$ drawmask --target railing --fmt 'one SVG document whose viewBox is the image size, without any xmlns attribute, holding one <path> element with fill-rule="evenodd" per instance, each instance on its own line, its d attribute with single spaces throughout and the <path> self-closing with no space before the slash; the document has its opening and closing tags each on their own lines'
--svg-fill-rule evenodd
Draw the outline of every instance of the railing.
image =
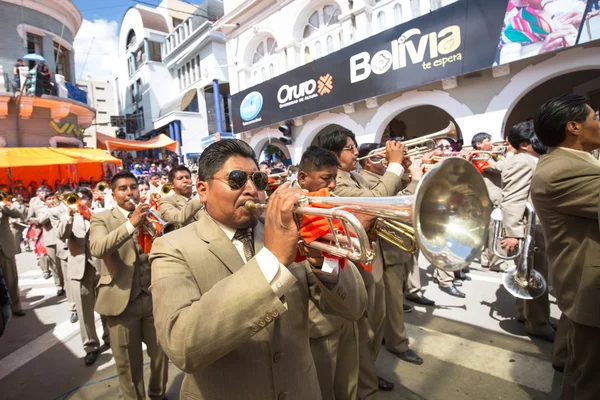
<svg viewBox="0 0 600 400">
<path fill-rule="evenodd" d="M 327 28 L 304 40 L 301 45 L 301 57 L 304 64 L 308 63 L 322 57 L 332 53 L 344 47 L 343 40 L 342 26 L 338 24 L 338 25 L 328 28 Z"/>
</svg>

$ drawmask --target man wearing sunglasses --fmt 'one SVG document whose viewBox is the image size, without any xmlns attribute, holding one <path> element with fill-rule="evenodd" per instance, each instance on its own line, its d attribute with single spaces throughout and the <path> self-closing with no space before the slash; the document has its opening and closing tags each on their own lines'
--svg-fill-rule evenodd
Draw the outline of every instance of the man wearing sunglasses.
<svg viewBox="0 0 600 400">
<path fill-rule="evenodd" d="M 191 174 L 188 168 L 183 165 L 180 165 L 173 168 L 169 173 L 169 181 L 175 193 L 173 196 L 167 196 L 162 198 L 159 203 L 159 210 L 163 219 L 168 222 L 173 221 L 181 222 L 184 226 L 197 220 L 198 216 L 198 212 L 202 209 L 202 204 L 198 196 L 193 196 L 193 187 Z"/>
<path fill-rule="evenodd" d="M 322 310 L 355 321 L 362 315 L 366 306 L 366 294 L 356 267 L 350 264 L 327 272 L 314 260 L 294 263 L 297 253 L 298 232 L 292 211 L 304 191 L 289 188 L 289 183 L 282 185 L 270 198 L 264 224 L 259 221 L 258 214 L 245 208 L 246 201 L 264 202 L 264 191 L 268 185 L 268 175 L 259 171 L 254 151 L 241 139 L 215 142 L 204 150 L 199 160 L 198 194 L 205 207 L 197 222 L 157 239 L 153 244 L 151 255 L 155 321 L 159 343 L 176 366 L 186 372 L 181 391 L 188 398 L 257 399 L 293 398 L 304 399 L 321 399 L 321 394 L 309 343 L 308 304 L 311 299 Z"/>
<path fill-rule="evenodd" d="M 386 144 L 386 152 L 385 157 L 388 162 L 388 166 L 386 171 L 375 185 L 370 186 L 360 174 L 356 173 L 358 153 L 357 144 L 354 133 L 341 127 L 321 137 L 320 142 L 321 147 L 333 152 L 336 156 L 340 165 L 336 181 L 335 195 L 345 197 L 368 197 L 395 196 L 403 187 L 402 177 L 404 170 L 402 164 L 404 160 L 404 146 L 399 142 L 389 140 Z M 367 313 L 358 321 L 359 331 L 359 358 L 360 362 L 358 396 L 359 400 L 378 395 L 377 390 L 384 390 L 388 391 L 394 389 L 394 384 L 376 375 L 375 364 L 383 339 L 383 331 L 385 316 L 385 285 L 383 279 L 383 266 L 380 246 L 378 246 L 378 254 L 371 273 L 361 272 L 369 298 Z"/>
</svg>

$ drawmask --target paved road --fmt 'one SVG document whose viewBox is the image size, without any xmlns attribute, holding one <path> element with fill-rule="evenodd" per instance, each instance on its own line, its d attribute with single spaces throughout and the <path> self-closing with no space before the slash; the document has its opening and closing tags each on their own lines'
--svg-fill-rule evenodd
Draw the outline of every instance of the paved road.
<svg viewBox="0 0 600 400">
<path fill-rule="evenodd" d="M 377 364 L 380 375 L 396 383 L 395 391 L 382 393 L 380 399 L 559 399 L 561 375 L 554 372 L 549 361 L 551 344 L 526 336 L 523 325 L 515 321 L 514 299 L 501 287 L 499 274 L 482 269 L 475 265 L 471 273 L 473 280 L 465 283 L 461 289 L 467 294 L 466 299 L 454 298 L 442 292 L 430 281 L 433 270 L 425 260 L 421 260 L 421 276 L 427 296 L 437 302 L 437 307 L 416 306 L 414 312 L 407 314 L 406 321 L 412 348 L 425 359 L 423 366 L 415 366 L 401 361 L 382 348 Z M 85 367 L 78 323 L 71 325 L 65 297 L 57 297 L 52 280 L 44 280 L 32 253 L 17 255 L 21 294 L 27 314 L 24 318 L 13 318 L 6 333 L 0 340 L 0 396 L 3 400 L 22 399 L 120 399 L 115 365 L 110 349 L 106 349 L 92 367 Z M 171 364 L 167 396 L 171 399 L 177 399 L 183 374 Z M 552 303 L 552 317 L 557 320 L 560 315 L 556 305 Z M 149 372 L 146 365 L 146 379 Z"/>
</svg>

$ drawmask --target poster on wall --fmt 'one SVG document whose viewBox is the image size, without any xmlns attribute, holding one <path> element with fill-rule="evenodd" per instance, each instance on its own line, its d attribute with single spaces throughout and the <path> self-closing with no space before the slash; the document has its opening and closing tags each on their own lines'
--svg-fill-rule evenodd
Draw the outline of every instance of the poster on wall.
<svg viewBox="0 0 600 400">
<path fill-rule="evenodd" d="M 232 100 L 233 131 L 239 133 L 290 120 L 294 118 L 324 111 L 370 98 L 420 86 L 424 84 L 462 75 L 544 53 L 557 51 L 600 38 L 600 0 L 462 0 L 401 24 L 233 95 Z"/>
</svg>

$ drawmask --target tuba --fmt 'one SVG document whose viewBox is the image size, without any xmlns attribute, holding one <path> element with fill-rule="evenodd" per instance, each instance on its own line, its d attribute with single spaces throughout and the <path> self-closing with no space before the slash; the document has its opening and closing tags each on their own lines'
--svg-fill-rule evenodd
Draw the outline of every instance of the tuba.
<svg viewBox="0 0 600 400">
<path fill-rule="evenodd" d="M 534 269 L 533 265 L 530 261 L 530 251 L 537 252 L 541 251 L 533 244 L 533 232 L 536 216 L 535 212 L 531 203 L 527 203 L 526 208 L 526 216 L 525 239 L 520 239 L 517 253 L 512 256 L 504 256 L 500 254 L 497 248 L 497 244 L 502 238 L 502 225 L 503 215 L 501 209 L 497 208 L 492 212 L 492 218 L 494 222 L 493 253 L 501 259 L 508 260 L 515 259 L 520 256 L 519 264 L 508 268 L 503 274 L 503 285 L 510 294 L 518 298 L 525 299 L 533 299 L 542 295 L 547 290 L 547 284 L 544 278 L 539 272 Z"/>
<path fill-rule="evenodd" d="M 401 142 L 405 145 L 407 151 L 405 155 L 411 157 L 430 152 L 435 150 L 435 141 L 439 139 L 446 138 L 457 141 L 457 131 L 454 123 L 450 122 L 446 128 L 440 131 L 420 137 Z M 386 147 L 381 147 L 370 152 L 366 156 L 356 159 L 360 161 L 364 159 L 370 159 L 377 156 L 382 157 L 378 160 L 370 161 L 373 163 L 384 163 L 388 161 L 384 158 L 386 154 Z"/>
<path fill-rule="evenodd" d="M 307 245 L 332 254 L 345 257 L 344 251 L 351 247 L 348 258 L 354 261 L 366 262 L 361 259 L 356 260 L 350 257 L 356 255 L 370 255 L 375 253 L 366 233 L 353 214 L 362 214 L 376 217 L 373 233 L 385 240 L 401 248 L 414 251 L 417 245 L 423 254 L 434 267 L 448 271 L 456 271 L 469 265 L 479 255 L 486 237 L 492 204 L 482 177 L 471 163 L 461 158 L 449 158 L 443 160 L 421 180 L 414 195 L 406 196 L 364 198 L 358 197 L 303 197 L 294 211 L 295 215 L 317 215 L 341 220 L 343 224 L 350 225 L 356 233 L 355 237 L 333 235 L 315 245 Z M 258 205 L 248 202 L 246 208 L 252 210 L 259 206 L 266 209 L 266 205 Z M 334 208 L 309 207 L 311 204 Z"/>
</svg>

